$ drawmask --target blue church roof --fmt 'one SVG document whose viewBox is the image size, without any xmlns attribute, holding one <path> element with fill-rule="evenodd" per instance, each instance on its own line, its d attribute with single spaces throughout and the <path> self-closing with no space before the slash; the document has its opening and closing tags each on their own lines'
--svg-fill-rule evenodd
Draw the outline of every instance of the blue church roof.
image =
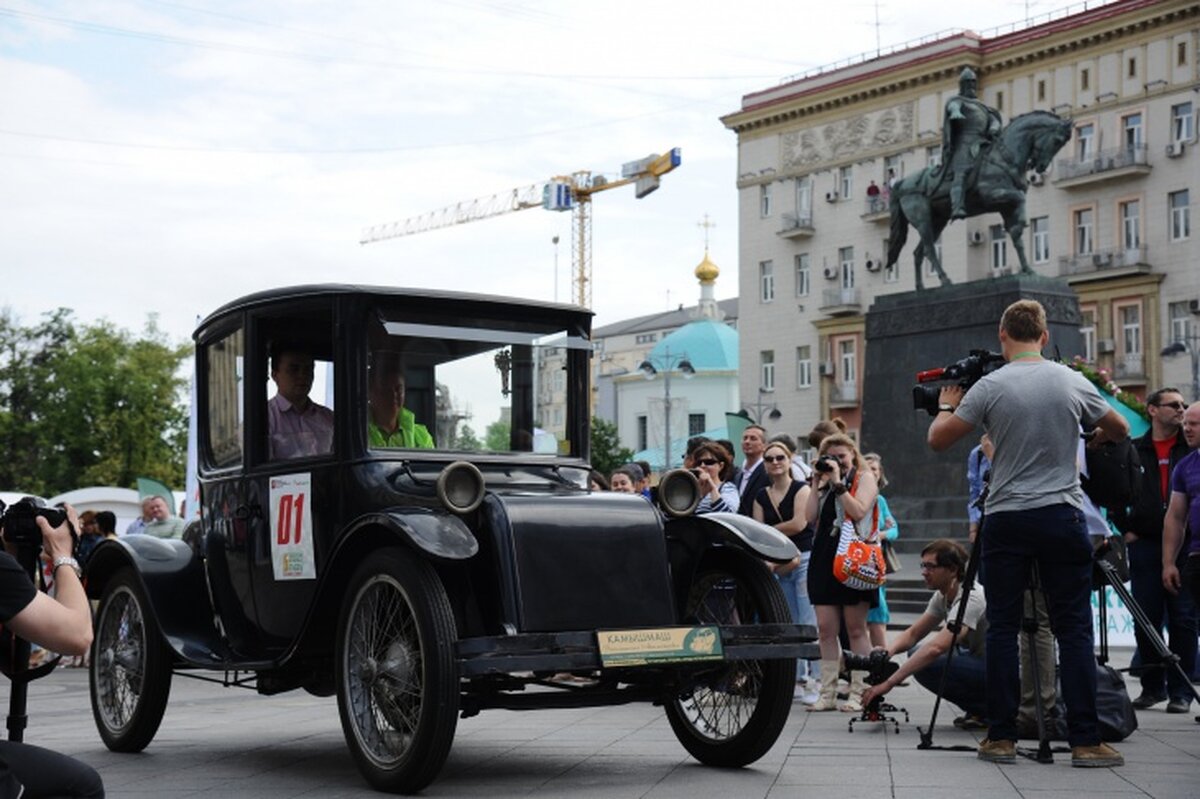
<svg viewBox="0 0 1200 799">
<path fill-rule="evenodd" d="M 738 370 L 738 332 L 728 325 L 712 319 L 705 318 L 693 321 L 676 330 L 661 340 L 650 352 L 651 359 L 663 356 L 668 348 L 674 357 L 685 353 L 696 372 Z"/>
</svg>

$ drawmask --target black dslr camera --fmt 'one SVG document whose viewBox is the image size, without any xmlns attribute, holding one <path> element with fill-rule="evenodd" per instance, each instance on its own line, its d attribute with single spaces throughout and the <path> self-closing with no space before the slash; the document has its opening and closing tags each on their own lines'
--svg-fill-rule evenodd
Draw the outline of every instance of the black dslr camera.
<svg viewBox="0 0 1200 799">
<path fill-rule="evenodd" d="M 5 540 L 15 545 L 40 549 L 42 542 L 42 533 L 36 522 L 38 516 L 44 517 L 52 528 L 60 526 L 66 519 L 66 512 L 61 509 L 47 506 L 41 499 L 27 496 L 7 507 L 0 501 L 0 526 L 3 530 Z M 71 532 L 74 539 L 78 534 L 72 528 Z"/>
<path fill-rule="evenodd" d="M 1004 365 L 1003 355 L 985 350 L 971 350 L 967 357 L 947 366 L 919 372 L 916 377 L 918 385 L 913 387 L 913 407 L 917 410 L 924 410 L 931 416 L 937 416 L 941 386 L 923 385 L 935 381 L 956 381 L 965 392 L 981 378 Z"/>
<path fill-rule="evenodd" d="M 885 681 L 899 669 L 899 664 L 892 662 L 887 651 L 882 649 L 877 649 L 865 656 L 858 655 L 848 651 L 843 651 L 843 666 L 846 671 L 864 671 L 868 673 L 864 681 L 869 685 L 878 685 Z"/>
<path fill-rule="evenodd" d="M 833 472 L 838 459 L 830 455 L 822 455 L 813 463 L 813 469 L 818 472 L 825 473 L 829 473 Z"/>
</svg>

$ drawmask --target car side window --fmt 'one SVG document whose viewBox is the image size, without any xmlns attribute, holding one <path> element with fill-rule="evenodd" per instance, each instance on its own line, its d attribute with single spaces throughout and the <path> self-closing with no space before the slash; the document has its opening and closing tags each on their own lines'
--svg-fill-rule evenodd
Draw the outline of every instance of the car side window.
<svg viewBox="0 0 1200 799">
<path fill-rule="evenodd" d="M 210 345 L 207 350 L 208 447 L 213 466 L 219 468 L 235 466 L 243 462 L 243 435 L 244 421 L 242 407 L 244 368 L 244 339 L 243 330 L 239 329 Z"/>
</svg>

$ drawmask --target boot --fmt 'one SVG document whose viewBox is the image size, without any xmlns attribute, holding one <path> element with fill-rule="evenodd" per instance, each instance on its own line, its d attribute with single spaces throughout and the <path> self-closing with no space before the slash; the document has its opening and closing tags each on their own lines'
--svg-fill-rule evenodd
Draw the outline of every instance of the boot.
<svg viewBox="0 0 1200 799">
<path fill-rule="evenodd" d="M 817 701 L 805 708 L 809 711 L 831 711 L 837 709 L 837 702 L 836 695 L 838 679 L 838 661 L 834 660 L 830 661 L 820 660 L 820 689 Z"/>
<path fill-rule="evenodd" d="M 839 708 L 844 712 L 860 712 L 864 709 L 861 700 L 866 688 L 865 679 L 865 672 L 861 671 L 852 671 L 850 681 L 849 697 Z"/>
</svg>

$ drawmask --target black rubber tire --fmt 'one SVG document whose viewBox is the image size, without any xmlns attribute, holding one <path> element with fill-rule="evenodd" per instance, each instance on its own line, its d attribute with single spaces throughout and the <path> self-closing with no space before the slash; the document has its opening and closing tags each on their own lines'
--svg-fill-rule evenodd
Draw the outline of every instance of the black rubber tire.
<svg viewBox="0 0 1200 799">
<path fill-rule="evenodd" d="M 762 757 L 776 743 L 792 708 L 795 672 L 795 659 L 727 661 L 722 668 L 701 673 L 701 677 L 666 705 L 667 717 L 678 740 L 692 756 L 705 765 L 733 768 L 745 766 Z M 762 562 L 741 551 L 721 548 L 710 551 L 701 564 L 689 592 L 684 623 L 724 625 L 758 623 L 791 623 L 792 619 L 780 586 Z"/>
<path fill-rule="evenodd" d="M 110 750 L 118 752 L 140 752 L 151 742 L 160 726 L 169 696 L 172 677 L 172 655 L 151 612 L 140 582 L 132 569 L 123 569 L 105 587 L 97 612 L 89 673 L 90 693 L 93 716 L 100 736 Z"/>
<path fill-rule="evenodd" d="M 339 712 L 346 741 L 363 776 L 375 789 L 395 793 L 411 793 L 421 790 L 436 778 L 448 755 L 455 733 L 460 700 L 460 685 L 454 653 L 456 630 L 452 610 L 442 583 L 429 564 L 399 548 L 378 551 L 358 567 L 349 584 L 339 615 L 336 656 L 336 682 Z"/>
</svg>

